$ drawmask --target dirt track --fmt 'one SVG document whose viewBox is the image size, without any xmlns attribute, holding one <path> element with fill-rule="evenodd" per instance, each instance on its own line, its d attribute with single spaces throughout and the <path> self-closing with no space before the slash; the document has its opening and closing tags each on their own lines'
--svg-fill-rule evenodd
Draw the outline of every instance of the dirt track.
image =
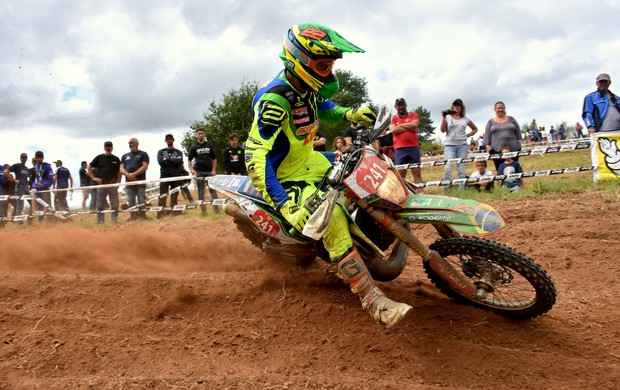
<svg viewBox="0 0 620 390">
<path fill-rule="evenodd" d="M 242 238 L 229 218 L 213 221 L 173 220 L 90 228 L 72 225 L 12 226 L 0 232 L 0 389 L 136 388 L 359 389 L 620 389 L 620 314 L 619 303 L 620 201 L 606 200 L 596 192 L 573 195 L 543 196 L 520 202 L 506 201 L 495 203 L 510 227 L 490 237 L 511 245 L 537 259 L 554 277 L 559 301 L 549 314 L 531 321 L 514 322 L 486 312 L 456 305 L 428 283 L 418 259 L 410 254 L 409 265 L 402 277 L 381 287 L 392 298 L 410 303 L 416 309 L 398 328 L 384 332 L 361 309 L 359 301 L 344 285 L 323 276 L 323 265 L 318 262 L 305 270 L 269 261 Z M 428 243 L 435 239 L 432 230 L 424 227 L 416 231 Z"/>
</svg>

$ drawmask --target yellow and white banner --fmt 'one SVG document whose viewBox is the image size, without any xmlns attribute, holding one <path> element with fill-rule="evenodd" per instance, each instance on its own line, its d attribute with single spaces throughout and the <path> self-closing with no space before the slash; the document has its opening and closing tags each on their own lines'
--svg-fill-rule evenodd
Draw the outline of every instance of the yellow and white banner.
<svg viewBox="0 0 620 390">
<path fill-rule="evenodd" d="M 620 180 L 620 131 L 615 131 L 611 132 L 600 132 L 592 135 L 592 164 L 598 168 L 594 170 L 594 181 L 605 180 Z"/>
</svg>

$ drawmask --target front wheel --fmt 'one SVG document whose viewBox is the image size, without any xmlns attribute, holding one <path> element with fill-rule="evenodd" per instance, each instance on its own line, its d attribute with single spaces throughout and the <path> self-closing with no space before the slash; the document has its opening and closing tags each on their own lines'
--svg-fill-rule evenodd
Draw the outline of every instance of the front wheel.
<svg viewBox="0 0 620 390">
<path fill-rule="evenodd" d="M 476 297 L 465 296 L 453 288 L 433 270 L 428 262 L 424 263 L 425 271 L 432 282 L 444 293 L 458 302 L 491 311 L 515 319 L 529 319 L 543 314 L 552 308 L 556 299 L 556 292 L 553 282 L 545 270 L 533 260 L 511 248 L 493 241 L 475 237 L 454 236 L 441 239 L 431 245 L 430 249 L 435 250 L 477 287 Z"/>
</svg>

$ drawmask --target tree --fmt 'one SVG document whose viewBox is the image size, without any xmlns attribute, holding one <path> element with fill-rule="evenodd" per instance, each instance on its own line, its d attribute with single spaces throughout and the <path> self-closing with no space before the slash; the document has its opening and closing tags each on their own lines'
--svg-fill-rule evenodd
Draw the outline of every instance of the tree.
<svg viewBox="0 0 620 390">
<path fill-rule="evenodd" d="M 367 82 L 364 78 L 353 75 L 352 72 L 344 70 L 336 70 L 334 73 L 340 85 L 339 90 L 330 100 L 335 103 L 343 107 L 358 107 L 364 104 L 368 104 L 376 111 L 376 107 L 373 106 L 368 93 Z M 320 121 L 320 130 L 325 132 L 328 140 L 327 146 L 330 150 L 331 143 L 336 136 L 342 136 L 345 127 L 349 125 L 348 123 L 342 124 L 336 124 L 325 121 Z"/>
<path fill-rule="evenodd" d="M 431 141 L 433 137 L 435 129 L 436 129 L 430 116 L 431 116 L 430 111 L 419 105 L 415 110 L 418 115 L 420 119 L 420 123 L 418 129 L 418 135 L 420 143 L 424 142 Z"/>
<path fill-rule="evenodd" d="M 251 127 L 253 114 L 252 109 L 252 100 L 259 88 L 258 82 L 250 82 L 243 80 L 241 86 L 237 89 L 231 89 L 226 93 L 222 95 L 221 102 L 216 103 L 215 101 L 210 102 L 209 107 L 207 112 L 203 114 L 203 120 L 198 120 L 192 121 L 189 125 L 190 129 L 183 134 L 183 138 L 181 143 L 187 154 L 192 143 L 195 141 L 195 129 L 202 128 L 205 130 L 207 138 L 213 145 L 216 151 L 218 158 L 218 162 L 222 163 L 221 153 L 228 144 L 228 135 L 235 132 L 241 142 L 245 140 Z"/>
<path fill-rule="evenodd" d="M 339 90 L 330 100 L 343 107 L 358 107 L 365 103 L 370 104 L 371 102 L 368 93 L 367 83 L 366 79 L 353 75 L 352 72 L 344 70 L 336 70 L 334 73 L 339 83 Z"/>
</svg>

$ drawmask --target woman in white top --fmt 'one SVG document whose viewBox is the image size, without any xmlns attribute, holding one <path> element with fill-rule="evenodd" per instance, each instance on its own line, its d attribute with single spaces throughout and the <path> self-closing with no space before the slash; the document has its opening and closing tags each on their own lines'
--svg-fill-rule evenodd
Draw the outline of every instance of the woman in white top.
<svg viewBox="0 0 620 390">
<path fill-rule="evenodd" d="M 466 158 L 468 153 L 467 139 L 475 134 L 478 130 L 475 124 L 466 116 L 466 108 L 461 99 L 456 99 L 452 104 L 451 111 L 442 111 L 442 121 L 440 127 L 441 132 L 447 134 L 444 143 L 444 160 L 460 158 Z M 447 163 L 444 168 L 444 181 L 450 181 L 454 163 Z M 466 178 L 465 163 L 459 163 L 457 167 L 458 177 L 460 179 Z M 464 188 L 465 184 L 459 184 L 460 189 Z M 450 186 L 443 186 L 446 191 Z M 472 130 L 468 132 L 468 127 Z"/>
</svg>

